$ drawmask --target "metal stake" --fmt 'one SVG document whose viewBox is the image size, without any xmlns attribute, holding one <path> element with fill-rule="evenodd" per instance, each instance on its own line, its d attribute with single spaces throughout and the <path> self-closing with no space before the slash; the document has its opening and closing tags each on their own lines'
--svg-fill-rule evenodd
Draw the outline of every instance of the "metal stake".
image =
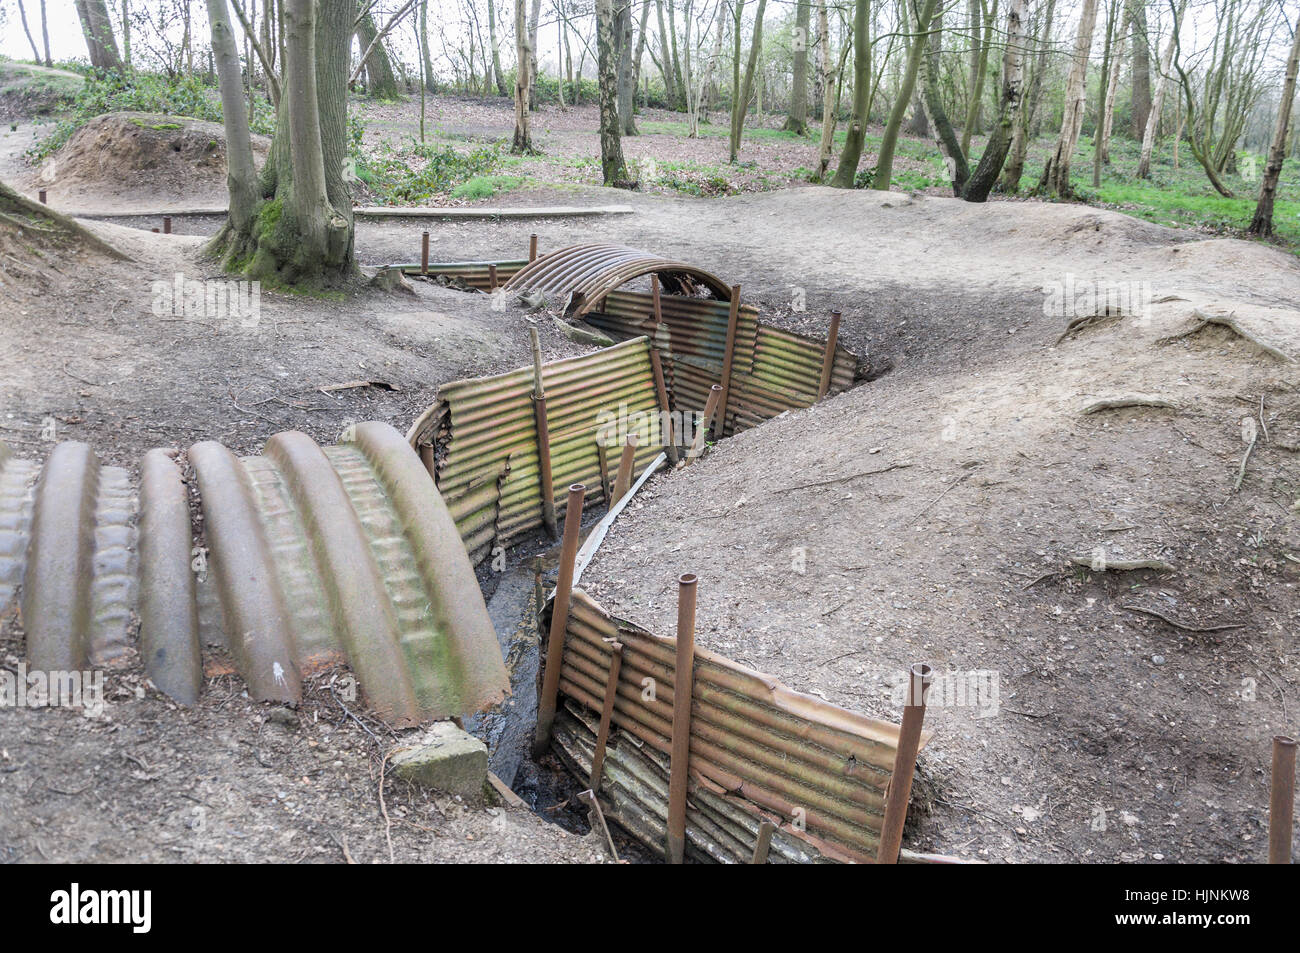
<svg viewBox="0 0 1300 953">
<path fill-rule="evenodd" d="M 734 285 L 731 290 L 731 297 L 729 317 L 725 343 L 721 381 L 722 392 L 720 401 L 721 409 L 717 431 L 719 436 L 724 435 L 726 424 L 726 416 L 729 403 L 735 346 L 738 329 L 741 285 Z"/>
<path fill-rule="evenodd" d="M 905 705 L 893 770 L 887 789 L 884 815 L 878 848 L 877 863 L 896 865 L 900 848 L 925 713 L 926 695 L 933 679 L 933 669 L 926 663 L 916 663 L 909 672 L 907 701 Z"/>
<path fill-rule="evenodd" d="M 702 453 L 710 430 L 710 423 L 714 418 L 717 411 L 722 390 L 721 385 L 712 385 L 702 418 L 696 431 L 685 462 L 686 466 Z"/>
<path fill-rule="evenodd" d="M 1272 778 L 1269 823 L 1269 864 L 1289 864 L 1291 860 L 1291 848 L 1293 836 L 1296 760 L 1296 741 L 1290 737 L 1278 735 L 1273 738 L 1272 764 Z"/>
<path fill-rule="evenodd" d="M 753 855 L 750 863 L 758 865 L 767 863 L 773 834 L 776 826 L 769 820 L 763 820 L 760 826 Z"/>
<path fill-rule="evenodd" d="M 694 639 L 698 576 L 688 573 L 679 576 L 679 598 L 674 683 L 667 834 L 667 851 L 670 864 L 684 864 L 686 813 L 693 685 Z"/>
<path fill-rule="evenodd" d="M 585 488 L 584 484 L 574 484 L 569 487 L 568 500 L 556 590 L 553 605 L 542 690 L 539 699 L 537 726 L 533 750 L 534 756 L 539 757 L 544 753 L 549 742 L 557 705 L 564 643 L 567 630 L 574 571 Z"/>
<path fill-rule="evenodd" d="M 599 791 L 602 775 L 604 758 L 610 732 L 617 693 L 617 688 L 622 661 L 623 645 L 617 641 L 610 645 L 611 655 L 600 720 L 592 761 L 590 788 L 594 791 Z"/>
<path fill-rule="evenodd" d="M 429 262 L 429 239 L 430 233 L 425 230 L 422 234 L 421 267 L 421 275 L 427 275 Z"/>
<path fill-rule="evenodd" d="M 558 536 L 548 419 L 543 378 L 542 354 L 537 329 L 531 326 L 529 330 L 534 361 L 534 389 L 532 395 L 539 456 L 539 486 L 544 523 L 553 540 Z"/>
<path fill-rule="evenodd" d="M 636 433 L 628 433 L 622 452 L 610 504 L 616 503 L 626 495 L 631 486 L 633 476 L 635 460 L 635 454 L 638 442 L 638 437 Z"/>
<path fill-rule="evenodd" d="M 828 393 L 832 379 L 841 315 L 840 310 L 833 310 L 823 360 L 823 365 L 818 394 L 819 399 L 823 397 Z"/>
</svg>

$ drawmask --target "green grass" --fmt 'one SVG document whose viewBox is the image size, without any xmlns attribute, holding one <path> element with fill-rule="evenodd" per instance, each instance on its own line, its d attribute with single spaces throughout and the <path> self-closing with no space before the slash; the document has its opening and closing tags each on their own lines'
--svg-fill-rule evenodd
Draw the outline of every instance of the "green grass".
<svg viewBox="0 0 1300 953">
<path fill-rule="evenodd" d="M 451 191 L 451 196 L 458 199 L 479 200 L 484 199 L 519 188 L 525 181 L 525 176 L 496 175 L 477 176 L 454 187 Z"/>
</svg>

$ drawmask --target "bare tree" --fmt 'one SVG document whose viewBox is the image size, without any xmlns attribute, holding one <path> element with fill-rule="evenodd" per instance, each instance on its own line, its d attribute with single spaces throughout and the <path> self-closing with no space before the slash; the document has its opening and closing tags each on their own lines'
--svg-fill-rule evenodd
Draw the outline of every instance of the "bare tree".
<svg viewBox="0 0 1300 953">
<path fill-rule="evenodd" d="M 915 19 L 915 27 L 900 83 L 882 138 L 879 156 L 871 185 L 872 189 L 888 191 L 892 180 L 892 167 L 898 139 L 916 84 L 918 73 L 928 45 L 928 32 L 938 6 L 937 0 L 920 0 Z M 868 48 L 865 21 L 860 32 L 855 18 L 855 84 L 854 111 L 840 164 L 832 184 L 839 187 L 852 187 L 858 160 L 861 153 L 867 119 L 868 92 L 858 90 L 857 85 L 868 86 L 870 82 L 870 56 L 861 52 L 863 47 Z M 850 155 L 850 140 L 855 142 L 854 151 Z M 865 20 L 864 14 L 857 12 L 856 17 Z"/>
<path fill-rule="evenodd" d="M 531 46 L 526 14 L 526 0 L 515 0 L 515 33 L 517 66 L 514 92 L 515 126 L 511 151 L 515 154 L 526 154 L 535 151 L 531 140 L 529 99 L 532 80 L 531 71 L 534 60 Z"/>
<path fill-rule="evenodd" d="M 762 33 L 764 16 L 767 0 L 759 0 L 748 57 L 743 77 L 741 79 L 739 63 L 740 35 L 740 17 L 744 2 L 737 2 L 736 27 L 737 35 L 735 39 L 737 58 L 733 74 L 736 81 L 734 85 L 729 146 L 730 163 L 736 162 L 741 144 L 745 119 L 747 113 L 749 100 L 753 93 L 754 77 L 759 54 L 762 48 Z"/>
<path fill-rule="evenodd" d="M 1146 0 L 1129 0 L 1129 20 L 1132 31 L 1132 56 L 1131 135 L 1136 140 L 1141 141 L 1144 137 L 1147 120 L 1152 108 L 1152 93 L 1150 73 L 1150 44 Z"/>
<path fill-rule="evenodd" d="M 1027 153 L 1030 134 L 1042 97 L 1042 91 L 1047 65 L 1047 55 L 1051 44 L 1056 0 L 1047 0 L 1038 36 L 1036 58 L 1034 62 L 1026 96 L 1014 127 L 1011 147 L 1002 178 L 1002 191 L 1013 194 L 1018 191 Z"/>
<path fill-rule="evenodd" d="M 1249 229 L 1250 233 L 1267 237 L 1273 234 L 1273 208 L 1281 171 L 1286 157 L 1289 124 L 1296 92 L 1297 74 L 1300 70 L 1300 17 L 1295 26 L 1280 99 L 1273 138 L 1256 207 Z"/>
<path fill-rule="evenodd" d="M 487 0 L 488 10 L 489 41 L 491 48 L 491 66 L 493 81 L 499 96 L 503 97 L 509 95 L 509 90 L 506 84 L 501 64 L 500 51 L 497 32 L 496 9 L 496 0 Z"/>
<path fill-rule="evenodd" d="M 600 106 L 600 139 L 603 182 L 607 186 L 621 187 L 630 185 L 621 145 L 617 82 L 617 59 L 615 47 L 615 0 L 596 0 L 598 75 Z"/>
<path fill-rule="evenodd" d="M 1053 152 L 1044 168 L 1039 188 L 1052 195 L 1067 196 L 1074 194 L 1070 179 L 1070 167 L 1081 131 L 1086 103 L 1086 76 L 1089 54 L 1096 22 L 1097 0 L 1084 0 L 1066 87 L 1065 106 L 1061 129 Z"/>
<path fill-rule="evenodd" d="M 75 0 L 75 5 L 87 45 L 90 61 L 93 68 L 105 71 L 121 70 L 123 66 L 113 31 L 105 0 Z"/>
<path fill-rule="evenodd" d="M 1148 178 L 1150 174 L 1150 167 L 1154 144 L 1158 131 L 1166 93 L 1168 87 L 1177 34 L 1188 0 L 1180 0 L 1179 5 L 1174 9 L 1171 33 L 1161 58 L 1155 91 L 1148 120 L 1144 129 L 1137 173 L 1139 178 Z"/>
<path fill-rule="evenodd" d="M 793 39 L 793 62 L 792 82 L 788 115 L 783 128 L 802 136 L 807 134 L 807 106 L 808 50 L 811 9 L 810 0 L 798 0 Z"/>
<path fill-rule="evenodd" d="M 40 53 L 28 23 L 25 8 L 22 0 L 17 0 L 17 4 L 20 16 L 21 23 L 32 50 L 34 59 L 38 64 L 41 60 Z"/>
</svg>

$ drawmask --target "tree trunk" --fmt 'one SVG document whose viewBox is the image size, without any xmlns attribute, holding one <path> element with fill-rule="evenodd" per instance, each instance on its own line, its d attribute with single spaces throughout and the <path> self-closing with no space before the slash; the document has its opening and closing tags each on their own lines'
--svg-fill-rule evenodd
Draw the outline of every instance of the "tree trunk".
<svg viewBox="0 0 1300 953">
<path fill-rule="evenodd" d="M 664 15 L 663 0 L 655 0 L 660 40 L 660 49 L 659 64 L 665 87 L 665 98 L 671 109 L 678 101 L 678 96 L 669 55 L 669 43 L 666 23 Z M 736 0 L 743 7 L 744 0 Z"/>
<path fill-rule="evenodd" d="M 989 7 L 987 0 L 982 1 L 983 16 L 983 38 L 979 46 L 979 54 L 975 82 L 963 131 L 961 143 L 963 153 L 968 153 L 972 135 L 980 131 L 983 92 L 986 83 L 988 58 L 992 43 L 992 31 L 997 11 L 997 0 Z"/>
<path fill-rule="evenodd" d="M 617 60 L 618 106 L 621 130 L 624 135 L 636 135 L 637 131 L 634 119 L 634 110 L 635 82 L 633 74 L 633 53 L 635 34 L 631 8 L 633 0 L 615 0 L 615 37 L 617 44 Z"/>
<path fill-rule="evenodd" d="M 669 41 L 670 43 L 672 70 L 674 78 L 674 83 L 678 96 L 677 108 L 683 111 L 686 107 L 686 99 L 688 84 L 684 78 L 679 51 L 677 34 L 675 0 L 667 0 Z"/>
<path fill-rule="evenodd" d="M 498 95 L 502 97 L 509 95 L 509 90 L 505 81 L 501 63 L 496 18 L 496 0 L 488 0 L 488 14 L 489 40 L 491 48 L 491 64 L 493 79 Z"/>
<path fill-rule="evenodd" d="M 1287 64 L 1273 139 L 1255 211 L 1248 229 L 1250 233 L 1266 237 L 1273 234 L 1273 209 L 1280 175 L 1286 156 L 1289 123 L 1296 91 L 1297 75 L 1300 70 L 1300 18 L 1297 18 Z"/>
<path fill-rule="evenodd" d="M 846 139 L 835 174 L 830 185 L 839 188 L 853 188 L 864 144 L 871 79 L 871 49 L 869 37 L 870 13 L 870 0 L 856 0 L 853 25 L 854 80 L 853 108 L 846 134 Z M 899 125 L 902 118 L 896 99 L 894 112 L 899 114 Z M 893 133 L 896 139 L 898 131 L 896 127 Z"/>
<path fill-rule="evenodd" d="M 247 117 L 242 105 L 242 78 L 238 47 L 231 24 L 226 0 L 206 0 L 212 37 L 211 45 L 219 81 L 226 141 L 229 210 L 227 224 L 208 246 L 211 252 L 225 256 L 224 265 L 228 267 L 233 258 L 244 255 L 248 250 L 245 243 L 252 233 L 253 221 L 260 197 Z M 244 236 L 241 241 L 232 246 L 231 235 Z"/>
<path fill-rule="evenodd" d="M 1179 29 L 1186 5 L 1186 0 L 1181 0 L 1178 8 L 1175 12 L 1171 33 L 1161 58 L 1159 74 L 1156 83 L 1156 88 L 1147 122 L 1144 129 L 1137 173 L 1139 178 L 1149 178 L 1151 161 L 1155 139 L 1157 135 L 1169 80 L 1169 76 L 1176 43 L 1176 34 Z"/>
<path fill-rule="evenodd" d="M 789 112 L 783 128 L 802 136 L 807 134 L 808 99 L 807 94 L 808 62 L 808 45 L 811 10 L 810 0 L 798 0 L 795 29 L 793 40 L 793 68 L 791 94 Z"/>
<path fill-rule="evenodd" d="M 531 13 L 528 25 L 528 45 L 529 57 L 528 78 L 529 82 L 528 91 L 528 107 L 529 111 L 535 111 L 538 106 L 536 90 L 536 83 L 538 75 L 538 61 L 537 57 L 539 24 L 541 9 L 541 0 L 532 0 Z"/>
<path fill-rule="evenodd" d="M 1023 17 L 1024 0 L 1010 0 L 1006 30 L 1006 47 L 1004 52 L 998 121 L 992 132 L 978 164 L 965 186 L 962 197 L 971 202 L 982 202 L 986 200 L 998 178 L 1010 147 L 1013 131 L 1019 125 L 1019 113 L 1023 106 L 1023 52 L 1025 37 Z"/>
<path fill-rule="evenodd" d="M 1131 125 L 1132 138 L 1140 142 L 1144 137 L 1146 125 L 1152 106 L 1152 96 L 1150 72 L 1150 51 L 1147 20 L 1146 0 L 1129 0 L 1130 11 L 1129 18 L 1132 29 L 1132 39 L 1133 45 L 1131 67 L 1132 74 Z"/>
<path fill-rule="evenodd" d="M 837 122 L 835 75 L 830 47 L 830 36 L 827 0 L 818 0 L 818 43 L 823 100 L 822 105 L 822 125 L 821 136 L 818 148 L 818 182 L 824 179 L 833 151 L 834 132 Z"/>
<path fill-rule="evenodd" d="M 385 100 L 393 100 L 398 98 L 400 93 L 396 77 L 382 39 L 375 44 L 378 29 L 368 12 L 357 25 L 356 34 L 362 54 L 369 48 L 370 54 L 365 61 L 365 67 L 367 82 L 367 94 L 374 99 Z"/>
<path fill-rule="evenodd" d="M 634 104 L 636 92 L 641 83 L 641 66 L 644 55 L 647 38 L 647 30 L 650 4 L 650 0 L 643 0 L 639 19 L 638 36 L 632 66 L 632 81 Z"/>
<path fill-rule="evenodd" d="M 1103 118 L 1100 143 L 1101 147 L 1100 156 L 1103 164 L 1109 165 L 1111 161 L 1109 150 L 1113 134 L 1115 107 L 1126 44 L 1127 36 L 1122 30 L 1115 43 L 1115 48 L 1112 58 L 1109 80 L 1104 101 Z"/>
<path fill-rule="evenodd" d="M 747 62 L 743 79 L 740 83 L 732 105 L 730 140 L 730 162 L 736 163 L 743 135 L 744 123 L 748 108 L 748 103 L 753 91 L 753 83 L 757 64 L 762 45 L 762 33 L 764 14 L 767 0 L 759 0 Z M 740 42 L 738 24 L 737 51 Z"/>
<path fill-rule="evenodd" d="M 527 16 L 526 0 L 515 0 L 515 31 L 517 68 L 514 92 L 515 124 L 511 153 L 516 154 L 531 154 L 534 150 L 531 140 L 529 99 L 532 86 L 531 68 L 534 60 L 530 43 Z"/>
<path fill-rule="evenodd" d="M 81 24 L 83 34 L 86 40 L 90 61 L 93 68 L 102 71 L 120 71 L 123 66 L 118 50 L 105 0 L 74 0 Z"/>
<path fill-rule="evenodd" d="M 935 15 L 938 0 L 923 0 L 916 19 L 918 27 L 910 48 L 901 81 L 900 89 L 895 99 L 882 139 L 880 152 L 871 187 L 877 190 L 888 191 L 892 177 L 892 167 L 898 138 L 909 103 L 916 85 L 917 76 L 928 45 L 928 28 Z M 847 169 L 843 155 L 835 183 L 839 184 L 847 175 L 847 184 L 841 187 L 851 187 L 856 161 L 852 168 Z M 856 106 L 858 94 L 855 89 L 855 120 L 862 126 L 857 135 L 859 155 L 866 121 L 865 113 L 859 121 Z M 862 81 L 870 82 L 869 59 Z M 844 151 L 848 154 L 848 142 Z M 850 136 L 854 132 L 851 125 Z M 865 41 L 865 28 L 862 35 Z M 857 42 L 855 24 L 855 43 Z"/>
<path fill-rule="evenodd" d="M 284 0 L 281 34 L 283 45 L 283 90 L 271 149 L 259 181 L 255 213 L 245 223 L 247 169 L 253 161 L 238 141 L 247 133 L 231 126 L 243 110 L 224 105 L 238 103 L 241 87 L 233 36 L 226 48 L 222 79 L 223 106 L 239 195 L 232 187 L 230 219 L 220 235 L 209 244 L 208 250 L 222 258 L 226 268 L 275 286 L 338 286 L 355 276 L 351 198 L 347 180 L 347 88 L 353 24 L 356 13 L 355 0 Z M 224 4 L 224 0 L 209 0 L 211 5 Z"/>
<path fill-rule="evenodd" d="M 603 183 L 607 186 L 622 187 L 630 185 L 621 145 L 620 120 L 618 109 L 618 66 L 615 46 L 616 16 L 614 5 L 617 0 L 596 0 L 598 73 L 601 155 Z"/>
<path fill-rule="evenodd" d="M 707 123 L 711 87 L 721 53 L 724 34 L 725 14 L 725 4 L 719 2 L 717 6 L 715 35 L 713 44 L 701 78 L 693 112 L 689 119 L 689 137 L 697 137 L 699 123 L 702 117 Z"/>
<path fill-rule="evenodd" d="M 44 56 L 44 64 L 48 67 L 52 67 L 52 62 L 49 41 L 48 24 L 46 12 L 46 0 L 40 0 L 41 28 L 43 42 Z"/>
<path fill-rule="evenodd" d="M 1097 0 L 1084 0 L 1066 90 L 1065 106 L 1062 124 L 1055 148 L 1044 169 L 1041 186 L 1050 195 L 1069 197 L 1073 192 L 1070 180 L 1070 166 L 1081 130 L 1086 104 L 1086 76 L 1089 54 L 1096 22 Z"/>
<path fill-rule="evenodd" d="M 1115 37 L 1117 30 L 1120 5 L 1120 0 L 1112 0 L 1107 8 L 1107 12 L 1102 61 L 1098 79 L 1098 92 L 1097 96 L 1098 110 L 1093 135 L 1093 148 L 1094 152 L 1092 182 L 1094 188 L 1099 187 L 1105 148 L 1103 144 L 1106 106 L 1107 102 Z"/>
<path fill-rule="evenodd" d="M 17 4 L 20 16 L 22 26 L 32 50 L 34 59 L 38 64 L 40 61 L 40 53 L 28 23 L 23 0 L 18 0 Z"/>
<path fill-rule="evenodd" d="M 962 194 L 970 173 L 965 148 L 958 140 L 944 106 L 939 84 L 942 52 L 943 15 L 941 11 L 936 13 L 929 25 L 917 24 L 918 42 L 924 42 L 926 48 L 920 64 L 920 97 L 923 108 L 937 145 L 945 163 L 955 196 Z"/>
<path fill-rule="evenodd" d="M 1027 95 L 1014 127 L 1011 148 L 1002 179 L 1002 192 L 1012 195 L 1018 191 L 1027 153 L 1031 130 L 1041 101 L 1047 54 L 1052 34 L 1055 5 L 1056 0 L 1048 0 L 1041 29 L 1038 35 L 1037 53 Z"/>
</svg>

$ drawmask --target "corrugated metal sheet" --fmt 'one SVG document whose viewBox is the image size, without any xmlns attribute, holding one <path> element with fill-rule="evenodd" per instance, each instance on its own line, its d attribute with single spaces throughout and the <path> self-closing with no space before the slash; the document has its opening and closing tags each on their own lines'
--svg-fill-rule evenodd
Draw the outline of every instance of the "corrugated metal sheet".
<svg viewBox="0 0 1300 953">
<path fill-rule="evenodd" d="M 433 277 L 442 277 L 448 279 L 449 283 L 459 283 L 471 289 L 486 292 L 491 291 L 491 267 L 495 265 L 498 284 L 503 285 L 529 263 L 526 259 L 513 260 L 450 262 L 429 263 L 427 272 L 423 272 L 420 263 L 395 265 L 405 274 L 415 276 L 423 274 Z"/>
<path fill-rule="evenodd" d="M 579 317 L 597 308 L 602 298 L 632 280 L 653 274 L 658 276 L 662 289 L 691 297 L 699 291 L 707 291 L 719 298 L 730 299 L 730 288 L 720 279 L 709 272 L 683 262 L 659 257 L 644 251 L 617 244 L 593 243 L 569 246 L 539 257 L 513 277 L 505 287 L 510 292 L 540 291 L 554 297 L 567 297 L 566 312 Z"/>
<path fill-rule="evenodd" d="M 730 309 L 729 302 L 662 294 L 660 301 L 661 324 L 654 324 L 653 296 L 645 293 L 620 291 L 607 294 L 600 310 L 587 314 L 584 320 L 618 338 L 647 334 L 662 354 L 673 409 L 685 412 L 703 409 L 710 386 L 721 382 Z M 810 406 L 817 401 L 826 343 L 761 324 L 755 307 L 742 304 L 739 309 L 724 435 L 729 435 L 790 410 Z M 829 393 L 837 393 L 853 386 L 857 357 L 837 344 Z"/>
<path fill-rule="evenodd" d="M 694 784 L 692 798 L 709 792 L 729 802 L 745 802 L 748 813 L 763 812 L 786 821 L 780 829 L 833 859 L 874 862 L 899 735 L 899 726 L 858 715 L 794 690 L 711 652 L 697 649 L 692 698 L 690 770 Z M 582 590 L 573 590 L 561 671 L 560 692 L 599 713 L 610 663 L 610 641 L 624 644 L 613 719 L 615 727 L 660 753 L 670 752 L 676 640 L 658 637 L 606 613 Z M 646 699 L 643 679 L 653 679 L 654 698 Z M 667 816 L 666 781 L 661 814 Z M 615 772 L 602 785 L 619 783 Z M 799 817 L 803 830 L 789 823 Z"/>
<path fill-rule="evenodd" d="M 473 560 L 480 561 L 494 544 L 506 546 L 524 534 L 544 525 L 533 387 L 533 368 L 527 367 L 501 375 L 453 382 L 440 387 L 437 403 L 416 422 L 407 436 L 432 471 Z M 555 499 L 562 517 L 567 485 L 585 483 L 589 502 L 605 499 L 602 475 L 617 469 L 620 444 L 615 434 L 603 450 L 600 443 L 601 423 L 624 413 L 630 431 L 639 436 L 634 471 L 639 474 L 661 451 L 660 419 L 647 342 L 641 337 L 585 355 L 549 363 L 543 367 Z"/>
<path fill-rule="evenodd" d="M 86 444 L 60 443 L 40 469 L 0 452 L 0 612 L 20 581 L 28 659 L 34 670 L 69 671 L 121 661 L 131 649 L 132 619 L 139 618 L 139 649 L 146 671 L 158 687 L 182 703 L 193 703 L 201 691 L 204 648 L 232 661 L 257 700 L 299 701 L 303 677 L 318 668 L 346 661 L 357 675 L 368 706 L 381 718 L 402 725 L 479 710 L 502 699 L 509 684 L 494 631 L 453 520 L 410 445 L 386 423 L 367 423 L 354 426 L 348 442 L 323 449 L 303 433 L 287 432 L 270 438 L 262 455 L 240 459 L 215 441 L 197 444 L 185 455 L 199 493 L 201 538 L 193 539 L 189 491 L 179 463 L 162 450 L 144 457 L 138 494 L 122 469 L 103 467 Z"/>
</svg>

